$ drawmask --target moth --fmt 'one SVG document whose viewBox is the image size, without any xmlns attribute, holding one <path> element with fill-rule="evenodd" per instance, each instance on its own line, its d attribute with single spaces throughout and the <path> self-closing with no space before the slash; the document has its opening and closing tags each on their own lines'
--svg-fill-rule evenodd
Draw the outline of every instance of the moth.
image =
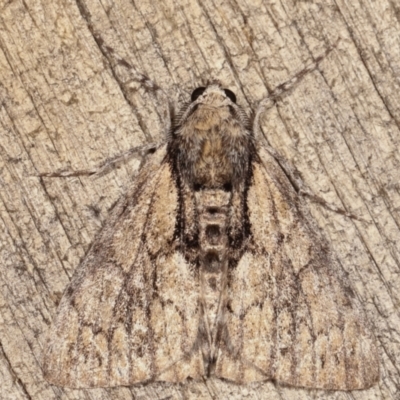
<svg viewBox="0 0 400 400">
<path fill-rule="evenodd" d="M 113 209 L 107 223 L 95 240 L 64 293 L 44 349 L 43 367 L 46 379 L 55 385 L 78 388 L 125 386 L 154 381 L 180 382 L 212 376 L 241 384 L 272 379 L 280 384 L 319 389 L 348 390 L 368 388 L 378 380 L 379 368 L 377 348 L 360 303 L 347 282 L 327 242 L 315 227 L 289 178 L 277 160 L 255 135 L 246 113 L 236 102 L 235 94 L 216 82 L 205 87 L 197 88 L 177 119 L 166 143 L 158 147 L 141 168 L 133 186 Z"/>
</svg>

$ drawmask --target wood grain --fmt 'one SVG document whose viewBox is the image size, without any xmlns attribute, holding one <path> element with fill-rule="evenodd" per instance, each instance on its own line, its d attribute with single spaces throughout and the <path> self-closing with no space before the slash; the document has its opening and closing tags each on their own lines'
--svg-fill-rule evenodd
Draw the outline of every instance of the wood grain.
<svg viewBox="0 0 400 400">
<path fill-rule="evenodd" d="M 365 2 L 360 0 L 292 1 L 173 1 L 157 2 L 128 0 L 99 2 L 94 0 L 61 1 L 0 1 L 0 220 L 0 398 L 5 399 L 322 399 L 398 399 L 400 395 L 400 290 L 399 144 L 400 6 L 392 0 Z M 328 201 L 362 217 L 365 221 L 354 221 L 311 203 L 311 212 L 327 235 L 354 290 L 364 305 L 377 337 L 381 359 L 381 381 L 369 390 L 349 393 L 306 390 L 276 386 L 271 382 L 247 386 L 238 386 L 216 379 L 182 385 L 160 384 L 108 390 L 68 390 L 49 385 L 43 378 L 40 362 L 43 340 L 62 293 L 76 267 L 108 214 L 108 209 L 131 184 L 141 160 L 136 159 L 101 177 L 37 178 L 39 173 L 68 169 L 92 168 L 105 160 L 133 147 L 161 139 L 161 115 L 157 101 L 136 82 L 121 86 L 116 76 L 116 72 L 99 46 L 100 39 L 166 90 L 172 102 L 178 105 L 189 98 L 192 89 L 216 77 L 237 94 L 239 103 L 249 111 L 274 88 L 292 77 L 340 39 L 336 48 L 321 62 L 317 71 L 312 72 L 265 114 L 262 128 L 269 143 L 297 167 L 308 187 Z"/>
</svg>

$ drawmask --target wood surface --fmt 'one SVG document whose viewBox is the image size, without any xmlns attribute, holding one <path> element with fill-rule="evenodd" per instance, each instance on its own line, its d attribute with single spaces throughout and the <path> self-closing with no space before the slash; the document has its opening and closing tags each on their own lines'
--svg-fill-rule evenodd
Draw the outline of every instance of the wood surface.
<svg viewBox="0 0 400 400">
<path fill-rule="evenodd" d="M 0 399 L 119 399 L 347 399 L 400 399 L 400 194 L 400 133 L 400 4 L 392 0 L 336 0 L 272 1 L 250 0 L 205 1 L 67 0 L 0 0 Z M 320 62 L 318 69 L 308 74 L 265 113 L 262 123 L 265 140 L 298 169 L 307 186 L 328 202 L 361 217 L 362 221 L 350 219 L 307 200 L 312 213 L 334 248 L 354 290 L 363 303 L 378 342 L 381 360 L 380 382 L 370 389 L 351 392 L 331 392 L 283 387 L 270 382 L 239 386 L 216 379 L 179 385 L 160 383 L 128 388 L 73 390 L 51 386 L 43 378 L 40 362 L 45 335 L 65 287 L 114 203 L 131 184 L 140 165 L 140 158 L 135 158 L 101 177 L 39 178 L 39 173 L 92 168 L 133 147 L 162 139 L 162 114 L 159 101 L 138 82 L 123 82 L 109 55 L 102 50 L 103 42 L 163 88 L 176 108 L 188 99 L 192 90 L 215 78 L 236 93 L 239 102 L 250 113 L 270 91 L 293 77 L 336 43 L 336 47 Z"/>
</svg>

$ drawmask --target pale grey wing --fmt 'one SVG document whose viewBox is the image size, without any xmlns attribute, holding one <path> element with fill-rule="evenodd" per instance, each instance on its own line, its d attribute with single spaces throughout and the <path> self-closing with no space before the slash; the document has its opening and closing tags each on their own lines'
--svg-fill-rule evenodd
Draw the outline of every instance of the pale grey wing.
<svg viewBox="0 0 400 400">
<path fill-rule="evenodd" d="M 108 223 L 94 242 L 86 257 L 78 268 L 65 292 L 60 304 L 44 350 L 43 367 L 46 379 L 55 385 L 79 388 L 84 387 L 106 387 L 126 385 L 152 380 L 181 381 L 189 377 L 198 378 L 204 374 L 202 359 L 195 347 L 199 328 L 198 281 L 195 270 L 177 250 L 174 234 L 179 208 L 178 190 L 174 181 L 169 163 L 164 161 L 166 150 L 164 146 L 156 152 L 138 175 L 135 186 L 131 192 L 113 211 Z"/>
<path fill-rule="evenodd" d="M 339 271 L 339 266 L 326 242 L 304 215 L 296 194 L 274 159 L 262 148 L 259 153 L 261 161 L 254 163 L 253 175 L 248 192 L 247 203 L 252 235 L 248 249 L 231 272 L 228 285 L 228 300 L 216 369 L 216 376 L 239 382 L 247 382 L 271 379 L 279 383 L 303 387 L 339 390 L 350 390 L 371 387 L 379 378 L 379 363 L 375 340 L 369 328 L 358 300 Z"/>
</svg>

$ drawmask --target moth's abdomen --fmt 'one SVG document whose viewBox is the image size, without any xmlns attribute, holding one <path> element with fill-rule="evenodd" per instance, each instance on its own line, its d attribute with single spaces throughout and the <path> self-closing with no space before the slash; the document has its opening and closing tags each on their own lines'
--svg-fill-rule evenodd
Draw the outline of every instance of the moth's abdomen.
<svg viewBox="0 0 400 400">
<path fill-rule="evenodd" d="M 196 192 L 196 199 L 199 227 L 199 241 L 200 277 L 201 299 L 204 315 L 204 323 L 208 338 L 206 348 L 206 353 L 203 348 L 203 353 L 206 363 L 212 364 L 215 352 L 215 347 L 217 336 L 223 320 L 224 297 L 227 273 L 228 243 L 227 230 L 231 193 L 226 191 L 209 189 Z"/>
<path fill-rule="evenodd" d="M 220 190 L 201 190 L 196 193 L 196 201 L 199 219 L 199 233 L 201 253 L 204 268 L 210 271 L 219 270 L 219 261 L 224 254 L 228 243 L 226 231 L 228 220 L 227 222 L 231 192 Z"/>
</svg>

